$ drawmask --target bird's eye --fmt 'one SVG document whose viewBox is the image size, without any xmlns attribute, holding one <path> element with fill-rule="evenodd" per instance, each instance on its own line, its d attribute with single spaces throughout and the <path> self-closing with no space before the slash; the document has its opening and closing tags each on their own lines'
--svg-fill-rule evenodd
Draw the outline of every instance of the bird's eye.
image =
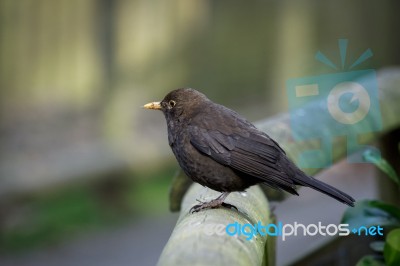
<svg viewBox="0 0 400 266">
<path fill-rule="evenodd" d="M 176 104 L 177 103 L 173 100 L 171 100 L 170 99 L 169 104 L 172 109 Z"/>
</svg>

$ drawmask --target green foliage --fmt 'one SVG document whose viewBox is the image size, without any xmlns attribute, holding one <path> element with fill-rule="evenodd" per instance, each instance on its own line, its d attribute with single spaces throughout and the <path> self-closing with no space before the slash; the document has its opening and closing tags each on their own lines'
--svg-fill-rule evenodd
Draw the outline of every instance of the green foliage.
<svg viewBox="0 0 400 266">
<path fill-rule="evenodd" d="M 351 227 L 355 227 L 366 226 L 366 227 L 378 225 L 385 226 L 400 226 L 400 209 L 393 205 L 389 204 L 376 200 L 364 200 L 356 202 L 355 207 L 351 208 L 347 208 L 344 214 L 342 219 L 342 223 L 348 223 Z"/>
<path fill-rule="evenodd" d="M 384 159 L 379 155 L 378 154 L 374 154 L 371 150 L 366 150 L 363 154 L 363 159 L 367 162 L 372 163 L 382 171 L 387 174 L 388 177 L 398 185 L 400 186 L 400 179 L 391 165 Z"/>
<path fill-rule="evenodd" d="M 366 256 L 365 256 L 357 262 L 356 266 L 385 266 L 385 263 L 380 260 L 377 257 L 370 255 Z"/>
<path fill-rule="evenodd" d="M 400 228 L 392 230 L 387 236 L 386 241 L 386 243 L 384 249 L 384 254 L 385 262 L 386 262 L 388 266 L 391 266 L 400 265 Z"/>
<path fill-rule="evenodd" d="M 366 226 L 367 227 L 379 225 L 383 227 L 387 230 L 391 230 L 387 235 L 384 244 L 378 241 L 371 244 L 371 248 L 376 252 L 384 255 L 370 256 L 372 255 L 365 256 L 358 261 L 357 266 L 361 266 L 400 265 L 400 208 L 397 206 L 376 200 L 364 200 L 357 202 L 355 208 L 348 208 L 345 212 L 342 219 L 342 223 L 348 223 L 352 227 Z M 364 161 L 372 163 L 382 171 L 387 174 L 388 177 L 400 187 L 400 179 L 391 165 L 384 159 L 380 155 L 374 154 L 368 149 L 363 155 Z"/>
</svg>

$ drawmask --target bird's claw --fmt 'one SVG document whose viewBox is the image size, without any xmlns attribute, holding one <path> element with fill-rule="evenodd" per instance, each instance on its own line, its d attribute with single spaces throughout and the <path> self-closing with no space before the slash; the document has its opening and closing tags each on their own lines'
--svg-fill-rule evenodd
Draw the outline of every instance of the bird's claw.
<svg viewBox="0 0 400 266">
<path fill-rule="evenodd" d="M 221 206 L 230 209 L 234 208 L 237 212 L 238 210 L 239 209 L 235 206 L 231 204 L 223 202 L 220 202 L 216 200 L 211 201 L 207 202 L 202 202 L 198 200 L 196 200 L 202 204 L 199 204 L 194 206 L 190 209 L 190 213 L 193 213 L 198 212 L 204 209 L 213 209 L 221 207 Z"/>
<path fill-rule="evenodd" d="M 221 206 L 229 209 L 233 209 L 232 208 L 236 210 L 237 212 L 238 210 L 239 209 L 235 206 L 231 204 L 223 202 L 221 205 Z"/>
</svg>

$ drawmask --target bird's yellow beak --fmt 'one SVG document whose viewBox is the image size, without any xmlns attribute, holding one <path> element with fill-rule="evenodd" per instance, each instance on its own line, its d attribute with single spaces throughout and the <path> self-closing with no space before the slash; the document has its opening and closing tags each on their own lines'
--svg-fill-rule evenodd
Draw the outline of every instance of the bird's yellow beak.
<svg viewBox="0 0 400 266">
<path fill-rule="evenodd" d="M 160 110 L 161 108 L 161 102 L 150 102 L 152 103 L 145 104 L 143 107 L 143 108 L 148 109 Z"/>
</svg>

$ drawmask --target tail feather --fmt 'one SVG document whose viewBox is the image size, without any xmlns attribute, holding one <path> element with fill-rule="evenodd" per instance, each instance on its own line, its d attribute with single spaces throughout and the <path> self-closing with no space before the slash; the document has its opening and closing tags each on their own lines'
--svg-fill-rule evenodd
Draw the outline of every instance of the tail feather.
<svg viewBox="0 0 400 266">
<path fill-rule="evenodd" d="M 300 185 L 310 187 L 335 199 L 352 207 L 354 207 L 354 205 L 355 199 L 353 198 L 349 195 L 343 192 L 338 189 L 314 178 L 310 176 L 308 176 L 304 173 L 298 173 L 295 178 L 295 182 Z"/>
</svg>

